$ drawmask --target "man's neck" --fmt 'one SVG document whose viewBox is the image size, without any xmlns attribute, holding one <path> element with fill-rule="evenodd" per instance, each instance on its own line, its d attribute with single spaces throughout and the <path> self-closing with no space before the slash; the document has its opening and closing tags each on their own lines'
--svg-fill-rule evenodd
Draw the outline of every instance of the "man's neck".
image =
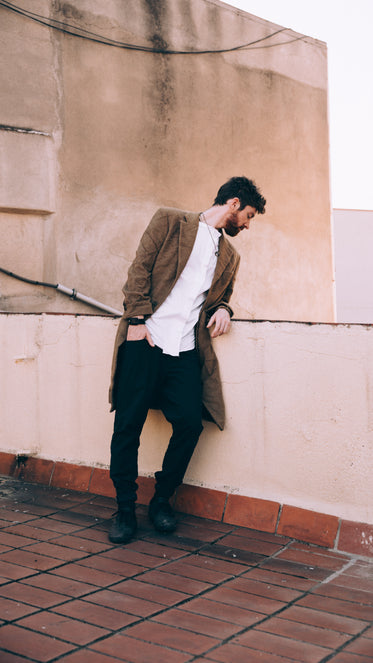
<svg viewBox="0 0 373 663">
<path fill-rule="evenodd" d="M 224 228 L 226 219 L 229 214 L 229 206 L 226 204 L 222 205 L 215 205 L 204 211 L 203 214 L 205 220 L 207 224 L 218 229 Z"/>
</svg>

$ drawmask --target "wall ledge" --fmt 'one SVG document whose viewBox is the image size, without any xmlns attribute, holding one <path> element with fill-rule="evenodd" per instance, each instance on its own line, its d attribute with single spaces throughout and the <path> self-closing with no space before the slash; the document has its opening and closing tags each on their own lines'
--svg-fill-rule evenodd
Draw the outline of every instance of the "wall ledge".
<svg viewBox="0 0 373 663">
<path fill-rule="evenodd" d="M 345 520 L 334 516 L 267 500 L 234 494 L 208 488 L 184 484 L 177 490 L 173 505 L 176 510 L 196 516 L 284 536 L 344 553 L 368 557 L 373 557 L 373 525 L 359 522 Z M 115 492 L 110 478 L 108 469 L 74 464 L 64 462 L 0 452 L 0 474 L 32 483 L 36 483 L 53 487 L 80 491 L 115 498 Z M 148 504 L 154 492 L 154 479 L 149 477 L 139 477 L 137 481 L 138 485 L 138 503 Z"/>
</svg>

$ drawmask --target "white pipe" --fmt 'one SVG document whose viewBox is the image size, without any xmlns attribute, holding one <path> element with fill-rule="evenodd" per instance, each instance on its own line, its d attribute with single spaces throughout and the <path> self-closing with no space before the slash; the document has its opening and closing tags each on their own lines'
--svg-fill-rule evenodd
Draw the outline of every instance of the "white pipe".
<svg viewBox="0 0 373 663">
<path fill-rule="evenodd" d="M 67 288 L 67 287 L 57 283 L 56 289 L 61 292 L 69 296 L 73 299 L 76 299 L 82 301 L 87 304 L 95 307 L 114 315 L 118 316 L 122 316 L 122 312 L 118 310 L 101 303 L 94 299 L 84 295 L 78 292 L 74 289 Z"/>
</svg>

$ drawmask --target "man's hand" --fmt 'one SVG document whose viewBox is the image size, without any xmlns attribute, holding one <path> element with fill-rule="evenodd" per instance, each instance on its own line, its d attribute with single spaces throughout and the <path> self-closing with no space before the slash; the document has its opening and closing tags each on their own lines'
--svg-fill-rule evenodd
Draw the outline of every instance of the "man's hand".
<svg viewBox="0 0 373 663">
<path fill-rule="evenodd" d="M 139 325 L 129 325 L 127 335 L 127 341 L 137 341 L 145 339 L 147 340 L 150 346 L 154 347 L 154 343 L 148 330 L 145 324 Z"/>
<path fill-rule="evenodd" d="M 215 326 L 214 330 L 211 333 L 211 337 L 214 338 L 218 336 L 228 332 L 231 324 L 229 312 L 224 308 L 218 308 L 215 312 L 211 317 L 209 322 L 206 328 L 211 328 L 214 324 Z"/>
</svg>

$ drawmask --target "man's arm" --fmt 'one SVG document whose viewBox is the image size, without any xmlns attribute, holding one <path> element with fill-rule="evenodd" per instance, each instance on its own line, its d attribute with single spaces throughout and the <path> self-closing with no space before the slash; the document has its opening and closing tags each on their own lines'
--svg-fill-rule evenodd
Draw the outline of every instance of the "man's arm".
<svg viewBox="0 0 373 663">
<path fill-rule="evenodd" d="M 235 267 L 231 278 L 228 283 L 223 295 L 220 300 L 215 306 L 215 311 L 211 316 L 207 325 L 207 328 L 215 327 L 211 333 L 211 337 L 214 338 L 228 332 L 231 326 L 231 318 L 233 315 L 233 311 L 228 303 L 232 295 L 235 280 L 237 275 L 240 259 L 241 258 L 237 255 Z"/>
<path fill-rule="evenodd" d="M 128 271 L 127 280 L 123 288 L 124 300 L 125 318 L 150 316 L 153 311 L 152 301 L 150 297 L 151 283 L 151 277 L 154 263 L 167 234 L 168 228 L 168 217 L 164 210 L 159 209 L 153 216 L 140 241 L 135 258 Z"/>
</svg>

